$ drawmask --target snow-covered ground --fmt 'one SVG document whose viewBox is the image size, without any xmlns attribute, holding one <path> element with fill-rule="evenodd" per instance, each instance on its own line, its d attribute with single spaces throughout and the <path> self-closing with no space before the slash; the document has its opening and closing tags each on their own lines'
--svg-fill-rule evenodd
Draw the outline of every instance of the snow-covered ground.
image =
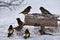
<svg viewBox="0 0 60 40">
<path fill-rule="evenodd" d="M 30 38 L 25 39 L 23 38 L 23 34 L 19 34 L 19 35 L 16 33 L 20 33 L 22 32 L 17 32 L 15 29 L 14 32 L 12 36 L 8 38 L 7 35 L 7 30 L 8 26 L 6 25 L 2 26 L 0 28 L 0 40 L 60 40 L 60 34 L 58 35 L 39 35 L 39 34 L 37 30 L 37 28 L 36 30 L 34 26 L 24 26 L 23 31 L 22 31 L 23 33 L 25 29 L 28 28 L 31 34 Z"/>
<path fill-rule="evenodd" d="M 4 8 L 0 8 L 0 40 L 56 40 L 60 40 L 60 27 L 59 25 L 58 27 L 56 31 L 57 31 L 58 35 L 52 35 L 54 36 L 50 35 L 39 35 L 38 30 L 37 32 L 37 28 L 36 30 L 34 26 L 24 26 L 23 30 L 25 30 L 27 27 L 29 29 L 31 33 L 31 37 L 27 39 L 24 39 L 23 36 L 24 35 L 17 35 L 16 31 L 15 30 L 13 34 L 9 39 L 7 36 L 7 30 L 9 26 L 9 25 L 13 25 L 13 27 L 16 27 L 17 25 L 16 18 L 19 17 L 24 23 L 24 18 L 26 17 L 22 14 L 19 15 L 18 13 L 20 13 L 26 6 L 31 5 L 33 7 L 30 13 L 35 13 L 36 12 L 36 13 L 40 12 L 39 7 L 42 6 L 49 10 L 51 13 L 55 14 L 59 14 L 60 12 L 60 7 L 59 3 L 60 5 L 60 0 L 32 0 L 34 1 L 30 0 L 29 1 L 28 0 L 24 1 L 26 2 L 22 4 L 28 3 L 25 5 L 21 5 L 17 7 L 13 8 L 12 6 L 13 10 L 11 11 L 7 8 L 2 7 Z M 60 22 L 58 22 L 59 24 L 60 25 Z M 38 11 L 36 11 L 36 10 L 37 10 Z"/>
</svg>

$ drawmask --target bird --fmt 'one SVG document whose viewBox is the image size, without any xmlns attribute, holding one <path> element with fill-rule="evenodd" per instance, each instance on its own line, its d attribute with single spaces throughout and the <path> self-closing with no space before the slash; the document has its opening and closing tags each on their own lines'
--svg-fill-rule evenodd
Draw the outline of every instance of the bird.
<svg viewBox="0 0 60 40">
<path fill-rule="evenodd" d="M 47 14 L 52 15 L 48 10 L 43 7 L 38 8 L 41 10 L 42 14 Z"/>
<path fill-rule="evenodd" d="M 12 25 L 10 25 L 8 29 L 8 37 L 9 37 L 13 34 L 14 30 Z"/>
<path fill-rule="evenodd" d="M 22 31 L 20 30 L 24 27 L 22 26 L 18 26 L 14 28 L 16 31 Z"/>
<path fill-rule="evenodd" d="M 21 21 L 20 18 L 16 18 L 17 22 L 19 26 L 24 26 L 24 22 Z"/>
<path fill-rule="evenodd" d="M 29 13 L 32 7 L 30 6 L 29 6 L 26 8 L 21 12 L 18 14 L 22 14 L 21 13 L 25 15 Z"/>
<path fill-rule="evenodd" d="M 52 35 L 52 34 L 44 32 L 45 31 L 39 30 L 40 35 Z"/>
<path fill-rule="evenodd" d="M 28 29 L 26 29 L 24 35 L 24 39 L 26 39 L 30 37 L 30 33 Z"/>
</svg>

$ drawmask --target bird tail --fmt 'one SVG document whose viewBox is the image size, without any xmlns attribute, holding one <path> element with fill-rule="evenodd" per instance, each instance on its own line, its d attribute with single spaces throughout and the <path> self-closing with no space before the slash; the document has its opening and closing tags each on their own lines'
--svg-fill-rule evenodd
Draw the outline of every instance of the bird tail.
<svg viewBox="0 0 60 40">
<path fill-rule="evenodd" d="M 60 19 L 57 19 L 57 21 L 60 21 Z"/>
<path fill-rule="evenodd" d="M 21 12 L 18 14 L 23 14 Z"/>
<path fill-rule="evenodd" d="M 13 33 L 8 33 L 8 36 L 6 37 L 10 37 L 12 34 Z"/>
<path fill-rule="evenodd" d="M 19 14 L 23 14 L 21 11 Z M 25 13 L 24 15 L 26 15 Z"/>
<path fill-rule="evenodd" d="M 8 37 L 9 37 L 13 34 L 14 30 L 8 30 Z"/>
</svg>

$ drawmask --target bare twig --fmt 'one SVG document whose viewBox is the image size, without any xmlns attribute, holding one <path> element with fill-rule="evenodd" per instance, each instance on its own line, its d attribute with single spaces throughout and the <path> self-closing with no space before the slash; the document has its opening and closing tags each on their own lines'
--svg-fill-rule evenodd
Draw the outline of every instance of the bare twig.
<svg viewBox="0 0 60 40">
<path fill-rule="evenodd" d="M 23 0 L 19 2 L 21 3 L 20 4 L 25 1 Z"/>
<path fill-rule="evenodd" d="M 10 9 L 11 10 L 12 10 L 9 6 L 5 5 L 0 5 L 0 7 L 6 7 Z"/>
<path fill-rule="evenodd" d="M 12 3 L 19 0 L 12 0 L 8 3 L 3 1 L 0 1 L 0 7 L 7 7 L 11 10 L 10 6 L 18 6 L 22 3 L 23 3 L 24 0 L 19 1 L 20 4 L 14 4 Z M 2 4 L 3 4 L 3 5 L 2 6 Z"/>
<path fill-rule="evenodd" d="M 11 0 L 10 3 L 13 3 L 14 2 L 19 0 Z"/>
</svg>

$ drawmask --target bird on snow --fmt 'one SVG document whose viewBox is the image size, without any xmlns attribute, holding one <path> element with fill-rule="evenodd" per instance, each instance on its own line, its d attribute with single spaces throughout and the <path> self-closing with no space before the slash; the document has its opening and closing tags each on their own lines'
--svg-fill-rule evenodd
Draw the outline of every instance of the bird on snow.
<svg viewBox="0 0 60 40">
<path fill-rule="evenodd" d="M 39 30 L 40 35 L 53 35 L 49 33 L 44 32 L 46 31 Z"/>
<path fill-rule="evenodd" d="M 42 14 L 47 14 L 52 15 L 48 10 L 43 7 L 38 8 L 41 10 Z"/>
<path fill-rule="evenodd" d="M 30 6 L 29 6 L 20 13 L 18 14 L 22 14 L 21 13 L 25 15 L 29 13 L 32 7 Z"/>
<path fill-rule="evenodd" d="M 22 26 L 18 26 L 14 28 L 16 31 L 22 31 L 20 30 L 24 27 Z"/>
<path fill-rule="evenodd" d="M 24 35 L 25 40 L 26 39 L 30 37 L 30 33 L 28 29 L 26 29 Z"/>
<path fill-rule="evenodd" d="M 13 34 L 14 30 L 12 25 L 10 25 L 8 29 L 8 37 L 9 37 Z"/>
<path fill-rule="evenodd" d="M 21 21 L 20 18 L 16 18 L 17 22 L 19 26 L 24 26 L 24 22 Z"/>
</svg>

